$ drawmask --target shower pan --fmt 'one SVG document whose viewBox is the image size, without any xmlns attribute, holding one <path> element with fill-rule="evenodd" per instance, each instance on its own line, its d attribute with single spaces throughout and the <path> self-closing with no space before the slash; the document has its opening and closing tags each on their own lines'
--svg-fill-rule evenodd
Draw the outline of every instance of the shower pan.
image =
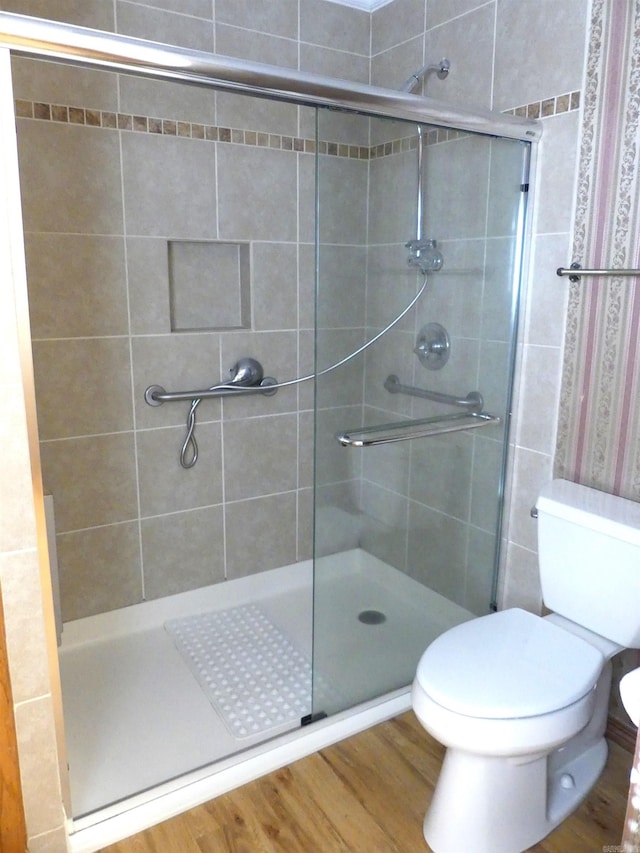
<svg viewBox="0 0 640 853">
<path fill-rule="evenodd" d="M 427 99 L 170 48 L 141 47 L 140 41 L 0 14 L 2 32 L 31 28 L 16 86 L 18 145 L 43 485 L 53 529 L 48 548 L 59 566 L 62 633 L 60 667 L 74 847 L 94 850 L 124 831 L 219 791 L 410 706 L 408 688 L 425 645 L 450 626 L 494 607 L 531 141 L 539 134 L 534 122 L 454 110 Z M 59 98 L 48 59 L 73 60 L 83 48 L 119 110 L 91 103 L 83 67 L 68 66 Z M 190 95 L 179 99 L 155 78 L 159 70 Z M 219 90 L 212 110 L 210 86 Z"/>
</svg>

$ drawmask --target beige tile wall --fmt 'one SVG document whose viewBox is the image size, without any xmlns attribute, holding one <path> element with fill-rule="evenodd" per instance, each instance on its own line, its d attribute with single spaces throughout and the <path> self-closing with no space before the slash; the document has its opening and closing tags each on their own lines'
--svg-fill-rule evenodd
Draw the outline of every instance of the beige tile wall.
<svg viewBox="0 0 640 853">
<path fill-rule="evenodd" d="M 445 56 L 451 60 L 451 72 L 444 82 L 431 74 L 423 90 L 434 98 L 544 118 L 543 140 L 538 147 L 537 183 L 533 188 L 532 255 L 527 259 L 528 285 L 520 320 L 520 343 L 515 392 L 499 596 L 501 606 L 519 605 L 538 612 L 541 602 L 536 559 L 536 526 L 529 514 L 541 485 L 551 478 L 559 389 L 567 292 L 565 284 L 555 274 L 555 268 L 568 260 L 579 130 L 578 92 L 582 86 L 587 5 L 578 0 L 559 5 L 550 0 L 530 5 L 501 0 L 485 3 L 474 0 L 452 3 L 447 0 L 397 0 L 372 14 L 371 82 L 394 87 L 427 62 L 436 63 Z M 471 501 L 475 540 L 469 547 L 487 548 L 482 501 Z M 443 193 L 440 210 L 427 203 L 428 217 L 434 213 L 439 237 L 447 216 L 448 193 Z M 466 580 L 473 597 L 479 588 L 471 564 Z M 559 53 L 555 49 L 559 32 L 567 35 L 566 50 Z M 476 459 L 486 458 L 487 441 L 485 435 L 475 440 L 484 444 Z M 444 307 L 444 318 L 457 312 L 455 301 Z M 435 283 L 433 298 L 440 313 L 443 309 Z M 456 175 L 442 182 L 456 192 Z M 467 220 L 470 228 L 480 220 L 476 213 Z M 478 201 L 468 197 L 470 212 Z M 467 334 L 474 334 L 468 322 Z"/>
<path fill-rule="evenodd" d="M 489 599 L 494 545 L 495 511 L 487 513 L 486 492 L 495 492 L 501 444 L 496 440 L 458 436 L 432 442 L 376 449 L 375 456 L 366 451 L 345 452 L 320 436 L 317 449 L 322 486 L 319 492 L 318 531 L 322 531 L 325 502 L 334 512 L 327 524 L 335 523 L 336 509 L 344 525 L 332 548 L 359 543 L 384 559 L 476 609 L 485 608 Z M 452 237 L 459 226 L 463 239 L 446 239 L 447 274 L 432 277 L 427 296 L 415 314 L 367 352 L 365 408 L 361 413 L 353 404 L 359 400 L 364 377 L 354 370 L 352 388 L 345 382 L 323 378 L 319 383 L 320 417 L 326 437 L 363 417 L 370 422 L 386 421 L 439 410 L 403 397 L 391 398 L 382 386 L 390 370 L 397 370 L 410 382 L 416 375 L 413 352 L 417 328 L 439 310 L 456 337 L 450 375 L 445 378 L 433 373 L 430 384 L 451 391 L 452 374 L 476 387 L 481 326 L 486 337 L 505 341 L 508 330 L 495 326 L 496 303 L 483 298 L 485 251 L 490 271 L 505 258 L 500 238 L 485 245 L 485 231 L 499 235 L 501 223 L 483 217 L 487 205 L 462 186 L 459 196 L 460 216 L 455 216 L 455 203 L 443 204 Z M 415 230 L 415 152 L 398 150 L 397 155 L 373 162 L 371 169 L 367 251 L 321 246 L 320 269 L 322 296 L 319 305 L 319 327 L 323 328 L 323 312 L 343 301 L 342 315 L 351 317 L 355 305 L 366 305 L 365 332 L 369 338 L 402 309 L 416 292 L 417 275 L 407 268 L 405 243 Z M 340 291 L 339 264 L 349 275 L 351 292 L 359 280 L 356 270 L 366 268 L 366 302 L 345 304 Z M 447 161 L 437 149 L 428 152 L 435 180 L 428 190 L 430 212 L 438 187 L 448 190 L 437 163 Z M 372 141 L 413 132 L 398 123 L 374 122 Z M 337 331 L 323 330 L 319 342 L 336 351 Z M 482 360 L 492 378 L 496 377 L 494 344 Z M 501 352 L 503 379 L 499 388 L 504 398 L 506 360 Z M 345 403 L 343 408 L 322 409 L 331 401 Z M 447 553 L 430 543 L 436 535 Z M 479 553 L 484 561 L 484 572 L 477 571 Z M 504 401 L 487 399 L 486 403 L 504 407 Z M 472 201 L 483 215 L 469 213 Z M 476 489 L 476 501 L 471 501 L 472 476 Z M 462 139 L 460 147 L 480 148 Z M 486 150 L 484 161 L 488 179 L 489 154 Z M 334 294 L 331 290 L 331 280 L 338 282 Z M 477 302 L 470 302 L 470 285 Z M 340 230 L 349 233 L 347 221 Z"/>
<path fill-rule="evenodd" d="M 317 356 L 319 369 L 325 369 L 362 345 L 365 333 L 366 283 L 368 259 L 367 236 L 368 195 L 370 163 L 358 162 L 353 172 L 348 161 L 334 162 L 333 158 L 322 158 L 318 165 L 318 229 L 319 233 L 317 319 Z M 340 446 L 334 437 L 336 433 L 362 423 L 363 359 L 358 358 L 335 371 L 322 376 L 316 382 L 316 445 L 315 452 L 317 487 L 316 498 L 316 552 L 318 556 L 358 545 L 362 524 L 360 457 Z M 360 118 L 361 128 L 356 128 L 352 117 L 320 113 L 318 133 L 335 132 L 338 139 L 347 139 L 353 129 L 355 140 L 368 133 L 369 121 Z M 334 195 L 333 187 L 340 187 Z"/>
<path fill-rule="evenodd" d="M 462 396 L 479 389 L 485 398 L 485 410 L 505 418 L 509 371 L 513 216 L 520 200 L 521 148 L 517 143 L 501 143 L 479 138 L 446 138 L 425 146 L 426 235 L 436 237 L 445 259 L 442 272 L 429 275 L 427 291 L 411 314 L 366 355 L 366 417 L 374 423 L 440 414 L 450 410 L 436 404 L 401 395 L 392 398 L 382 387 L 388 373 L 399 375 L 402 383 Z M 503 428 L 484 433 L 456 434 L 382 448 L 363 454 L 363 503 L 367 508 L 365 542 L 374 553 L 450 598 L 478 613 L 486 612 L 491 599 Z M 413 296 L 422 277 L 407 267 L 406 241 L 415 235 L 415 151 L 378 160 L 371 174 L 370 240 L 381 245 L 372 250 L 367 290 L 368 337 L 390 321 Z M 451 338 L 450 359 L 441 371 L 426 371 L 412 353 L 420 326 L 434 320 L 446 326 Z M 384 138 L 384 127 L 373 132 Z"/>
<path fill-rule="evenodd" d="M 151 408 L 142 400 L 145 387 L 156 382 L 169 389 L 208 387 L 223 378 L 240 355 L 259 357 L 268 373 L 284 380 L 311 369 L 313 354 L 314 157 L 288 135 L 314 129 L 313 110 L 96 72 L 87 73 L 16 59 L 15 96 L 33 105 L 21 108 L 19 142 L 39 419 L 45 487 L 55 498 L 64 620 L 72 619 L 296 561 L 311 555 L 309 515 L 312 480 L 311 388 L 283 389 L 272 397 L 203 402 L 197 411 L 200 458 L 195 468 L 185 472 L 178 463 L 188 403 Z M 120 1 L 68 9 L 68 20 L 195 48 L 294 66 L 306 62 L 299 54 L 298 15 L 291 16 L 290 4 L 220 4 L 214 21 L 210 2 L 148 4 Z M 167 243 L 173 239 L 250 244 L 251 288 L 250 330 L 171 333 Z M 323 239 L 350 247 L 366 240 L 368 161 L 360 161 L 356 157 L 327 157 L 325 182 L 333 188 L 331 210 L 323 210 Z M 324 61 L 368 63 L 369 16 L 324 2 L 328 25 L 318 26 L 317 6 L 301 9 L 300 24 L 306 48 L 323 52 Z M 326 129 L 340 129 L 335 141 L 368 142 L 368 121 L 348 119 L 344 130 L 334 118 Z M 361 335 L 362 321 L 343 319 L 330 347 L 346 351 Z M 245 538 L 255 525 L 272 532 L 273 548 L 251 549 Z M 15 1 L 2 8 L 44 14 L 42 9 Z M 341 387 L 344 400 L 353 391 L 355 379 Z M 231 130 L 218 132 L 217 127 L 246 128 L 247 137 Z M 107 4 L 115 9 L 113 20 L 105 16 Z"/>
<path fill-rule="evenodd" d="M 169 389 L 208 387 L 223 378 L 239 355 L 261 358 L 268 374 L 290 379 L 306 356 L 298 348 L 309 341 L 298 340 L 298 195 L 299 160 L 313 158 L 311 154 L 25 119 L 19 120 L 19 139 L 31 306 L 34 316 L 34 358 L 45 489 L 54 495 L 60 548 L 63 618 L 67 620 L 274 566 L 310 555 L 308 529 L 298 537 L 295 524 L 299 488 L 298 453 L 299 406 L 296 388 L 283 390 L 273 397 L 204 402 L 197 411 L 200 458 L 194 470 L 183 470 L 178 462 L 188 404 L 150 408 L 143 400 L 145 386 L 158 383 Z M 167 242 L 175 239 L 251 242 L 255 296 L 251 332 L 170 333 Z M 240 543 L 239 508 L 228 508 L 263 495 L 258 512 L 266 529 L 286 530 L 287 548 L 242 562 L 234 552 L 233 541 Z M 349 169 L 367 170 L 366 162 L 345 160 L 335 178 L 345 183 Z M 60 282 L 66 315 L 56 320 L 59 305 L 50 292 Z M 205 541 L 199 542 L 198 526 L 207 517 Z M 114 552 L 120 561 L 113 571 L 106 570 Z M 55 272 L 44 253 L 51 248 L 56 262 Z M 67 166 L 62 151 L 71 149 L 74 159 Z M 299 453 L 310 458 L 311 444 L 307 441 Z M 286 496 L 286 519 L 278 495 Z M 288 287 L 280 293 L 281 274 Z M 98 306 L 89 300 L 99 293 Z"/>
</svg>

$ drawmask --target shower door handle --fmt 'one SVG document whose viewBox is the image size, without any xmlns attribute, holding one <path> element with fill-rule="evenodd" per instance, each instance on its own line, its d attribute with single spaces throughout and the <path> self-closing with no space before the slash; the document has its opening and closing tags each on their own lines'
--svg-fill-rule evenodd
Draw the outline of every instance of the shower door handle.
<svg viewBox="0 0 640 853">
<path fill-rule="evenodd" d="M 480 428 L 501 423 L 502 418 L 484 413 L 467 412 L 422 419 L 404 421 L 354 429 L 336 434 L 336 438 L 343 446 L 360 448 L 393 443 L 455 432 Z"/>
</svg>

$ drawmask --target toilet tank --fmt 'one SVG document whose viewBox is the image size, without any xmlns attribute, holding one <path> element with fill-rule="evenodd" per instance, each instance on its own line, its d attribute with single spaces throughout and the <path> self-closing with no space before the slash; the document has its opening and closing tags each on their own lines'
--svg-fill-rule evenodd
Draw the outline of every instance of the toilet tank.
<svg viewBox="0 0 640 853">
<path fill-rule="evenodd" d="M 538 542 L 540 574 L 544 603 L 553 611 L 627 648 L 640 648 L 640 503 L 615 496 L 581 485 L 563 480 L 555 480 L 542 489 L 536 505 L 538 512 Z"/>
</svg>

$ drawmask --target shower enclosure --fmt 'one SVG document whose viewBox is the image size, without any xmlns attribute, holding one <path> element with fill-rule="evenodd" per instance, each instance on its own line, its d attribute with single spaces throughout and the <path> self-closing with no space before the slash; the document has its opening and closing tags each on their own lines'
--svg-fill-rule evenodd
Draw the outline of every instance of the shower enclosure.
<svg viewBox="0 0 640 853">
<path fill-rule="evenodd" d="M 394 709 L 409 707 L 408 688 L 423 648 L 444 629 L 494 607 L 531 140 L 538 129 L 525 120 L 453 111 L 433 101 L 170 48 L 144 47 L 139 42 L 0 14 L 3 33 L 27 27 L 33 39 L 14 48 L 14 85 L 40 447 L 52 556 L 58 567 L 61 678 L 74 828 L 78 831 L 254 758 L 294 742 L 394 697 Z M 258 360 L 268 379 L 237 379 L 248 358 Z M 66 65 L 81 47 L 89 67 Z"/>
</svg>

